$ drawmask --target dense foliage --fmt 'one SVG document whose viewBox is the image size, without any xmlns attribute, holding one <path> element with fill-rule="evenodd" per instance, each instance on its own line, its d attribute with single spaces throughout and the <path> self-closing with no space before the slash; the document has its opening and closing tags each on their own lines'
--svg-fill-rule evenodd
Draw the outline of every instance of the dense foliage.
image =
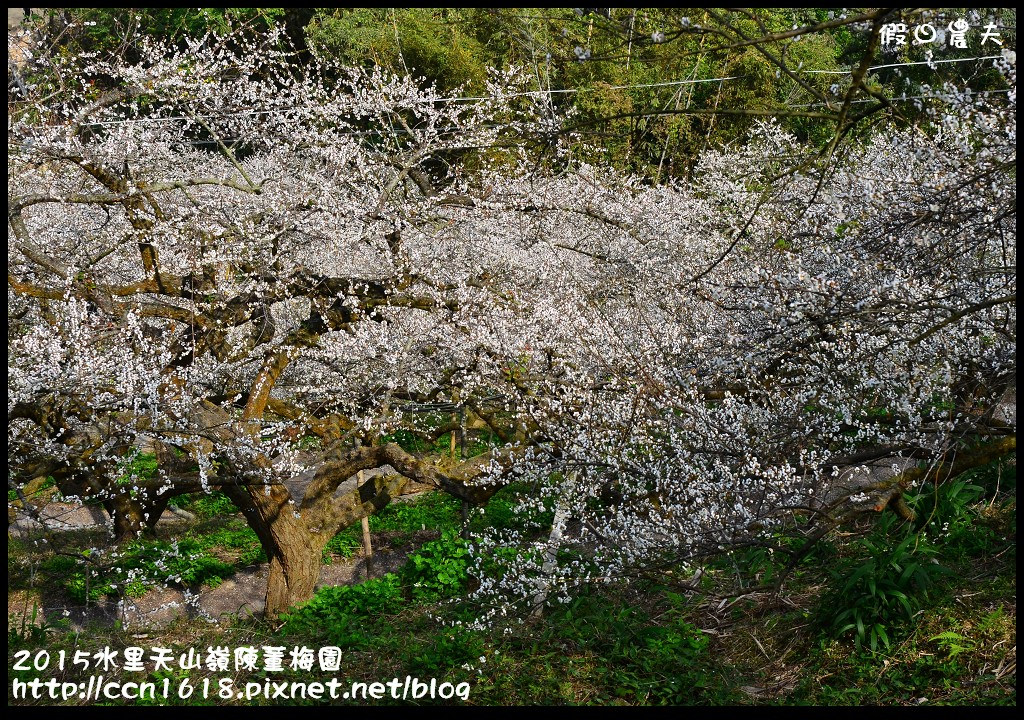
<svg viewBox="0 0 1024 720">
<path fill-rule="evenodd" d="M 872 49 L 869 33 L 853 22 L 858 12 L 820 9 L 516 8 L 482 9 L 407 8 L 317 9 L 309 8 L 209 9 L 68 9 L 65 14 L 84 23 L 66 28 L 52 10 L 38 15 L 69 49 L 133 51 L 144 36 L 178 42 L 208 32 L 260 32 L 278 20 L 303 53 L 315 52 L 349 65 L 409 75 L 452 95 L 480 96 L 491 68 L 524 67 L 528 72 L 528 91 L 542 93 L 550 112 L 570 116 L 581 142 L 571 143 L 572 151 L 587 160 L 660 179 L 689 174 L 704 151 L 741 138 L 758 119 L 771 115 L 799 139 L 821 147 L 835 131 L 838 104 L 852 83 L 843 73 L 874 52 L 877 61 L 865 79 L 865 88 L 888 100 L 887 113 L 903 126 L 921 121 L 932 90 L 947 81 L 976 92 L 1004 93 L 1009 89 L 1003 76 L 975 58 L 995 55 L 1002 49 L 980 31 L 987 22 L 998 28 L 1003 47 L 1015 47 L 1015 16 L 1012 10 L 941 9 L 892 12 L 884 21 L 914 25 L 928 22 L 942 30 L 957 19 L 971 25 L 962 48 L 952 46 L 944 34 L 938 44 L 891 43 Z M 776 41 L 750 42 L 789 33 L 796 28 L 820 28 Z"/>
</svg>

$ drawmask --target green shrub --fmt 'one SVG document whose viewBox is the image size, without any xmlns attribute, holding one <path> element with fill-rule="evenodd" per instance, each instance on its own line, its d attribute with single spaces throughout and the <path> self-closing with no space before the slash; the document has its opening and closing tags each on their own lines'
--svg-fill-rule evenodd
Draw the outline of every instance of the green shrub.
<svg viewBox="0 0 1024 720">
<path fill-rule="evenodd" d="M 874 652 L 880 643 L 889 649 L 891 643 L 890 634 L 895 626 L 911 621 L 921 607 L 937 577 L 950 572 L 934 559 L 938 549 L 914 534 L 909 534 L 894 545 L 884 532 L 877 532 L 871 537 L 863 538 L 856 543 L 862 554 L 834 571 L 831 590 L 824 595 L 820 611 L 824 623 L 833 637 L 853 636 L 858 650 L 866 642 Z"/>
<path fill-rule="evenodd" d="M 361 548 L 361 531 L 358 525 L 354 525 L 344 529 L 331 538 L 325 546 L 322 555 L 322 561 L 326 564 L 331 564 L 333 556 L 337 555 L 343 558 L 348 558 L 354 555 L 357 549 Z"/>
<path fill-rule="evenodd" d="M 959 527 L 972 524 L 975 516 L 971 506 L 985 495 L 985 488 L 971 482 L 970 474 L 964 474 L 950 481 L 942 483 L 936 488 L 934 484 L 926 484 L 919 493 L 914 494 L 907 498 L 908 505 L 913 508 L 920 518 L 921 523 L 929 523 L 932 527 L 936 523 L 946 523 Z"/>
<path fill-rule="evenodd" d="M 497 529 L 506 529 L 517 527 L 519 521 L 515 509 L 515 500 L 509 494 L 500 492 L 492 497 L 485 508 L 484 516 L 486 525 Z"/>
<path fill-rule="evenodd" d="M 541 510 L 533 508 L 525 510 L 518 505 L 522 497 L 532 496 L 534 492 L 532 487 L 524 483 L 511 483 L 494 494 L 487 503 L 482 514 L 476 514 L 470 526 L 475 532 L 490 528 L 501 530 L 536 531 L 549 531 L 554 516 L 553 503 L 549 498 L 545 503 L 546 509 Z"/>
<path fill-rule="evenodd" d="M 211 533 L 199 535 L 194 538 L 204 550 L 214 547 L 221 547 L 238 549 L 242 551 L 235 566 L 247 566 L 255 564 L 268 562 L 268 558 L 257 536 L 253 530 L 239 519 L 234 519 L 226 525 Z"/>
<path fill-rule="evenodd" d="M 426 543 L 415 553 L 411 555 L 401 572 L 402 581 L 409 587 L 411 597 L 416 600 L 431 602 L 456 596 L 465 589 L 468 578 L 468 571 L 470 560 L 467 543 L 458 536 L 454 530 L 446 530 L 440 539 Z"/>
<path fill-rule="evenodd" d="M 548 617 L 548 633 L 552 642 L 562 647 L 575 648 L 601 659 L 597 670 L 601 686 L 611 689 L 611 698 L 644 704 L 685 704 L 695 702 L 702 688 L 716 684 L 706 672 L 708 637 L 679 614 L 686 605 L 685 597 L 667 591 L 664 596 L 672 607 L 655 624 L 646 612 L 634 604 L 597 590 L 583 593 L 566 606 L 554 610 Z"/>
<path fill-rule="evenodd" d="M 412 502 L 392 503 L 368 518 L 371 532 L 398 533 L 390 540 L 395 546 L 408 542 L 413 533 L 426 529 L 442 532 L 446 530 L 456 531 L 461 527 L 460 501 L 452 496 L 438 492 L 430 492 L 422 495 Z M 323 561 L 329 564 L 334 556 L 349 558 L 362 546 L 361 531 L 357 523 L 340 531 L 326 544 L 323 555 Z"/>
<path fill-rule="evenodd" d="M 632 699 L 647 704 L 685 704 L 693 701 L 696 692 L 707 684 L 702 667 L 708 644 L 707 636 L 692 624 L 682 619 L 678 619 L 666 626 L 653 625 L 641 628 L 638 632 L 640 643 L 623 647 L 620 652 L 622 658 L 629 662 L 613 678 L 616 688 L 632 691 Z"/>
<path fill-rule="evenodd" d="M 1015 466 L 1009 456 L 971 470 L 940 484 L 928 483 L 907 497 L 907 503 L 917 514 L 919 528 L 926 532 L 930 539 L 941 545 L 945 554 L 959 562 L 1001 551 L 1009 542 L 1007 526 L 1015 527 L 1015 501 L 1006 502 L 1006 493 L 1015 493 Z M 996 513 L 985 513 L 994 506 L 998 506 Z M 998 527 L 1001 514 L 1003 527 Z"/>
</svg>

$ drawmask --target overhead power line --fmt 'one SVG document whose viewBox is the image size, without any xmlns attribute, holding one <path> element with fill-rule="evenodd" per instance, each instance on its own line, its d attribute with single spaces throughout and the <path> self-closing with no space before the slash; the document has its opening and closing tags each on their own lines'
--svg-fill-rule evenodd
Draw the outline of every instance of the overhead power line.
<svg viewBox="0 0 1024 720">
<path fill-rule="evenodd" d="M 539 97 L 559 94 L 564 95 L 601 90 L 626 90 L 684 86 L 696 84 L 733 81 L 747 77 L 734 75 L 715 78 L 693 79 L 637 84 L 609 86 L 598 88 L 589 87 L 526 91 L 506 94 L 500 97 L 508 98 L 525 97 Z M 108 126 L 133 123 L 153 123 L 194 120 L 216 120 L 290 112 L 313 108 L 318 106 L 292 106 L 294 107 L 236 112 L 225 115 L 173 116 L 94 121 L 88 124 L 95 126 Z M 890 68 L 1001 59 L 1002 55 L 992 55 L 962 58 L 937 59 L 886 64 L 868 67 L 868 71 Z M 478 102 L 495 99 L 495 96 L 462 96 L 448 98 L 438 97 L 433 102 L 449 103 L 456 102 Z M 855 71 L 851 68 L 842 70 L 798 70 L 794 71 L 803 74 L 819 74 L 848 75 Z M 794 105 L 789 107 L 808 107 L 824 103 L 813 103 L 806 105 Z M 354 131 L 346 134 L 365 134 L 369 131 Z M 917 96 L 920 98 L 940 96 Z"/>
<path fill-rule="evenodd" d="M 934 59 L 923 61 L 919 61 L 887 64 L 868 67 L 869 72 L 875 70 L 896 67 L 923 65 L 932 65 L 942 63 L 953 63 L 980 60 L 998 59 L 1002 57 L 1001 55 L 996 55 L 992 56 L 984 56 L 968 58 Z M 852 73 L 852 70 L 805 70 L 799 71 L 805 74 L 836 74 L 843 75 Z"/>
</svg>

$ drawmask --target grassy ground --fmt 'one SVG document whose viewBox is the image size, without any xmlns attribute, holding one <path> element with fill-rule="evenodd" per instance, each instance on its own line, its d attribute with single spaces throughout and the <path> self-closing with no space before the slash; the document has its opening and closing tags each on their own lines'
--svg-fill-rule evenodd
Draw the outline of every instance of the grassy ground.
<svg viewBox="0 0 1024 720">
<path fill-rule="evenodd" d="M 193 686 L 230 676 L 236 683 L 326 680 L 330 676 L 369 683 L 407 676 L 469 683 L 471 704 L 817 704 L 826 705 L 1015 704 L 1015 458 L 1010 459 L 907 498 L 921 519 L 914 527 L 887 513 L 846 525 L 820 543 L 774 593 L 764 588 L 785 573 L 788 541 L 780 537 L 776 552 L 748 551 L 721 558 L 707 568 L 701 593 L 685 593 L 655 577 L 583 594 L 571 604 L 550 609 L 544 617 L 502 630 L 472 631 L 451 623 L 471 617 L 474 610 L 458 599 L 466 583 L 466 559 L 454 531 L 458 526 L 458 505 L 441 495 L 426 496 L 416 504 L 396 506 L 372 520 L 375 539 L 405 546 L 422 544 L 401 572 L 358 585 L 326 589 L 281 625 L 250 621 L 220 628 L 182 618 L 165 629 L 142 634 L 107 627 L 74 634 L 60 627 L 9 622 L 9 668 L 18 650 L 95 651 L 100 647 L 159 646 L 204 651 L 211 646 L 341 646 L 341 671 L 226 672 L 203 669 L 150 674 L 152 681 L 189 679 Z M 198 549 L 193 557 L 212 557 L 230 568 L 251 560 L 252 547 L 213 497 L 189 506 L 200 521 L 190 534 Z M 12 542 L 9 551 L 9 589 L 22 592 L 31 584 L 47 581 L 68 588 L 70 573 L 24 572 L 25 560 L 36 552 Z M 39 677 L 81 681 L 81 671 L 10 670 L 9 679 Z M 482 522 L 510 522 L 510 501 L 499 493 Z M 339 560 L 359 545 L 354 530 L 337 538 L 327 559 Z M 218 700 L 214 693 L 205 703 L 284 704 L 283 700 Z M 143 679 L 113 670 L 107 679 Z M 172 697 L 171 704 L 198 704 L 195 695 L 186 702 Z M 737 579 L 752 589 L 736 594 Z"/>
</svg>

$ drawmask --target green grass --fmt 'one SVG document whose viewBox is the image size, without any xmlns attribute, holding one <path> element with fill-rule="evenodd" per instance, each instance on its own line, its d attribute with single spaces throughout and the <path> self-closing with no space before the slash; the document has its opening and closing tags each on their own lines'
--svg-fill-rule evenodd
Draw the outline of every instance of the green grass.
<svg viewBox="0 0 1024 720">
<path fill-rule="evenodd" d="M 443 457 L 452 456 L 452 432 L 440 434 L 435 440 L 430 441 L 421 435 L 406 429 L 400 429 L 379 438 L 381 443 L 395 442 L 408 452 L 417 453 L 427 453 Z M 474 457 L 488 451 L 497 442 L 497 437 L 489 430 L 479 431 L 466 431 L 466 436 L 463 440 L 456 436 L 454 458 L 465 459 Z M 417 427 L 424 433 L 431 435 L 439 428 L 452 422 L 452 415 L 444 414 L 426 414 L 414 418 Z"/>
<path fill-rule="evenodd" d="M 370 516 L 369 523 L 372 532 L 393 532 L 412 533 L 419 530 L 426 529 L 441 531 L 458 528 L 461 522 L 461 503 L 457 498 L 441 493 L 425 493 L 411 502 L 391 503 L 378 513 Z"/>
<path fill-rule="evenodd" d="M 240 569 L 267 560 L 254 532 L 237 518 L 232 518 L 219 527 L 199 532 L 192 530 L 176 541 L 147 538 L 135 540 L 101 554 L 87 549 L 50 557 L 41 563 L 40 570 L 60 579 L 70 597 L 78 602 L 95 602 L 104 597 L 139 597 L 157 583 L 193 588 L 203 585 L 214 587 Z M 225 550 L 232 551 L 233 558 L 225 559 Z"/>
<path fill-rule="evenodd" d="M 143 453 L 136 449 L 132 454 L 123 460 L 119 469 L 121 473 L 115 482 L 122 485 L 131 484 L 140 479 L 150 480 L 156 476 L 159 466 L 155 453 Z"/>
<path fill-rule="evenodd" d="M 21 494 L 24 495 L 26 500 L 32 500 L 43 495 L 48 495 L 57 501 L 62 496 L 56 486 L 56 479 L 52 476 L 46 476 L 45 478 L 39 479 L 26 484 L 21 489 Z M 8 492 L 8 499 L 9 503 L 17 502 L 21 499 L 17 490 L 10 488 Z"/>
<path fill-rule="evenodd" d="M 427 531 L 439 535 L 444 531 L 457 530 L 461 527 L 461 503 L 457 498 L 441 493 L 426 493 L 408 502 L 394 502 L 368 518 L 370 531 L 394 547 L 403 547 L 413 540 L 414 535 Z M 330 540 L 324 550 L 324 562 L 330 564 L 336 559 L 345 559 L 354 555 L 362 546 L 361 525 L 357 523 L 341 531 Z"/>
<path fill-rule="evenodd" d="M 685 617 L 685 609 L 670 603 L 668 610 L 650 605 L 664 590 L 644 587 L 643 598 L 636 592 L 587 593 L 569 605 L 554 609 L 544 621 L 519 627 L 510 635 L 500 628 L 482 630 L 437 623 L 416 604 L 408 602 L 410 588 L 401 585 L 402 572 L 352 587 L 322 589 L 314 600 L 288 617 L 281 631 L 283 642 L 294 643 L 297 637 L 308 644 L 338 644 L 353 663 L 348 676 L 373 678 L 374 674 L 432 676 L 455 682 L 466 680 L 473 684 L 473 703 L 553 703 L 672 704 L 701 701 L 719 704 L 730 701 L 734 693 L 725 682 L 729 669 L 720 666 L 709 653 L 709 638 Z M 458 616 L 458 606 L 432 606 L 431 613 L 453 620 Z"/>
<path fill-rule="evenodd" d="M 1015 557 L 1015 457 L 1007 457 L 934 487 L 926 485 L 907 499 L 920 516 L 910 535 L 879 548 L 883 540 L 894 533 L 893 522 L 879 524 L 868 537 L 847 547 L 847 567 L 859 567 L 892 555 L 903 547 L 906 563 L 899 575 L 893 573 L 890 578 L 899 579 L 916 557 L 949 570 L 934 577 L 927 593 L 907 584 L 914 612 L 891 617 L 879 612 L 874 620 L 886 622 L 890 641 L 875 647 L 829 631 L 828 624 L 808 641 L 808 656 L 802 680 L 786 701 L 819 704 L 1015 704 L 1015 617 L 1016 572 Z M 862 602 L 864 586 L 862 592 L 823 594 L 817 612 L 835 617 Z M 919 539 L 914 552 L 907 552 L 907 537 Z"/>
<path fill-rule="evenodd" d="M 223 493 L 219 491 L 214 491 L 210 493 L 183 495 L 170 499 L 169 504 L 192 513 L 201 518 L 206 519 L 238 513 L 232 501 Z"/>
</svg>

